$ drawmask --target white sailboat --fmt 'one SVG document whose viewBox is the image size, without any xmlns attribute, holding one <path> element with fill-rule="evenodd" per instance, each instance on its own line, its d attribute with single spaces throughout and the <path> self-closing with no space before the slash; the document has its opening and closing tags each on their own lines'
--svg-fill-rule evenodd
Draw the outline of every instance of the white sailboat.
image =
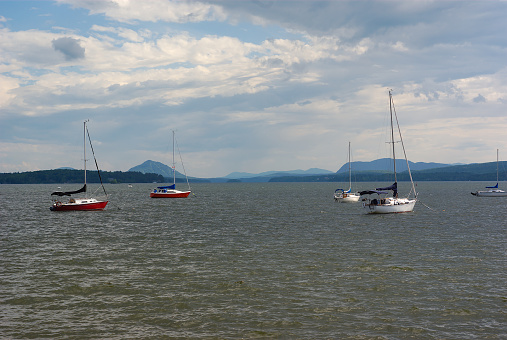
<svg viewBox="0 0 507 340">
<path fill-rule="evenodd" d="M 173 183 L 168 186 L 160 186 L 154 189 L 150 194 L 150 198 L 184 198 L 188 197 L 191 192 L 187 177 L 187 184 L 190 190 L 183 191 L 176 189 L 176 179 L 175 144 L 175 130 L 172 131 L 173 145 L 172 155 L 173 159 L 172 169 L 173 175 Z"/>
<path fill-rule="evenodd" d="M 378 195 L 373 198 L 370 196 L 367 198 L 363 198 L 363 207 L 367 213 L 376 214 L 412 212 L 417 201 L 417 195 L 413 181 L 401 134 L 397 116 L 391 91 L 389 91 L 391 130 L 391 139 L 394 169 L 394 183 L 390 186 L 373 190 L 361 191 L 360 195 Z M 407 166 L 412 188 L 407 197 L 399 198 L 397 184 L 396 162 L 395 149 L 394 131 L 393 112 L 396 123 L 399 136 Z M 392 197 L 388 197 L 388 190 L 392 190 L 393 193 Z M 412 191 L 414 196 L 410 198 Z"/>
<path fill-rule="evenodd" d="M 345 191 L 344 189 L 336 189 L 334 195 L 334 199 L 339 202 L 342 203 L 349 203 L 358 202 L 360 198 L 360 197 L 359 193 L 355 192 L 351 192 L 351 156 L 350 141 L 349 144 L 349 152 L 348 156 L 349 174 L 349 189 Z"/>
<path fill-rule="evenodd" d="M 482 197 L 507 197 L 507 192 L 503 190 L 499 189 L 499 158 L 498 154 L 499 150 L 497 148 L 497 182 L 495 186 L 492 186 L 486 187 L 487 190 L 472 192 L 471 194 L 475 196 Z"/>
</svg>

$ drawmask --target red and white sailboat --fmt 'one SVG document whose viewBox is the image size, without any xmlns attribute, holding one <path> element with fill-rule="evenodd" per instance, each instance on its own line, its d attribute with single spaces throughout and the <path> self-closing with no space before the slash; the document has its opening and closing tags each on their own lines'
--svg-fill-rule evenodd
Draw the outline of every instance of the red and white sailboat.
<svg viewBox="0 0 507 340">
<path fill-rule="evenodd" d="M 107 199 L 107 194 L 103 185 L 91 142 L 91 140 L 86 126 L 87 121 L 84 122 L 84 184 L 82 188 L 77 190 L 64 192 L 60 191 L 55 191 L 50 195 L 59 197 L 53 199 L 53 203 L 49 210 L 56 211 L 67 211 L 90 210 L 103 210 L 106 206 L 108 202 Z M 106 200 L 101 200 L 94 198 L 89 198 L 86 193 L 87 191 L 87 180 L 86 176 L 87 172 L 86 165 L 86 138 L 87 134 L 90 142 L 90 146 L 94 157 L 102 187 L 105 195 Z M 85 193 L 85 198 L 74 198 L 70 196 L 79 193 Z M 69 201 L 63 203 L 61 198 L 69 195 Z"/>
<path fill-rule="evenodd" d="M 176 132 L 172 131 L 173 135 L 173 162 L 172 166 L 173 178 L 173 184 L 166 186 L 160 186 L 154 189 L 150 194 L 150 198 L 184 198 L 188 197 L 191 192 L 187 177 L 187 182 L 189 190 L 185 191 L 181 191 L 176 189 L 176 180 L 175 157 L 175 133 Z"/>
</svg>

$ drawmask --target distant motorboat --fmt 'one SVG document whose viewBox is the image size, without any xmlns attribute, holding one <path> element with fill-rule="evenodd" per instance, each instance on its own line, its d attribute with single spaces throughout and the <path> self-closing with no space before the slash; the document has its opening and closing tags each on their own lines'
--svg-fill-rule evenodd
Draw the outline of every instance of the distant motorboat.
<svg viewBox="0 0 507 340">
<path fill-rule="evenodd" d="M 507 192 L 503 190 L 499 189 L 499 158 L 498 154 L 499 150 L 497 148 L 497 182 L 495 186 L 488 186 L 485 188 L 490 190 L 486 190 L 473 192 L 471 194 L 478 197 L 507 197 Z"/>
</svg>

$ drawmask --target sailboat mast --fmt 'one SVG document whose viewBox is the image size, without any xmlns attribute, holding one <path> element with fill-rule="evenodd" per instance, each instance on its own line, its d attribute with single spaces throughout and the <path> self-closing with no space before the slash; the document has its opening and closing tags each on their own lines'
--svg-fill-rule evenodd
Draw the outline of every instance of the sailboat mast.
<svg viewBox="0 0 507 340">
<path fill-rule="evenodd" d="M 393 157 L 394 165 L 394 172 L 395 182 L 397 182 L 396 162 L 395 149 L 394 135 L 393 120 L 393 101 L 391 91 L 389 91 L 390 109 L 391 129 L 391 140 Z"/>
<path fill-rule="evenodd" d="M 406 153 L 406 151 L 404 145 L 403 139 L 397 116 L 396 110 L 394 105 L 394 101 L 391 96 L 392 112 L 394 112 L 394 117 L 396 120 L 397 128 L 400 140 L 402 147 L 404 157 L 406 162 L 407 168 L 412 186 L 412 190 L 414 193 L 415 197 L 417 197 L 417 194 L 411 173 L 410 166 Z M 393 156 L 394 154 L 394 146 L 393 148 Z M 396 173 L 395 176 L 396 178 Z"/>
<path fill-rule="evenodd" d="M 498 186 L 499 176 L 499 149 L 497 149 L 497 184 Z"/>
<path fill-rule="evenodd" d="M 84 127 L 83 140 L 84 158 L 84 183 L 86 187 L 87 181 L 87 177 L 86 158 L 86 121 L 84 121 Z M 87 192 L 85 192 L 85 197 L 87 197 Z"/>
<path fill-rule="evenodd" d="M 349 162 L 349 192 L 351 189 L 351 149 L 350 144 L 351 144 L 349 140 L 349 156 L 348 154 Z"/>
<path fill-rule="evenodd" d="M 175 132 L 173 129 L 172 133 L 173 137 L 173 162 L 172 166 L 173 170 L 173 184 L 177 183 L 175 181 Z"/>
</svg>

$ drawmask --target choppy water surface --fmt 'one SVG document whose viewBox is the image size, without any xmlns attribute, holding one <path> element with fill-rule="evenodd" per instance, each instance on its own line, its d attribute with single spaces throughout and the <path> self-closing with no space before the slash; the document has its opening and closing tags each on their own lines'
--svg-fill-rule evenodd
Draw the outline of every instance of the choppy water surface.
<svg viewBox="0 0 507 340">
<path fill-rule="evenodd" d="M 476 198 L 469 193 L 483 187 L 483 183 L 441 183 L 419 183 L 420 198 L 431 210 L 418 202 L 413 213 L 393 215 L 365 215 L 359 204 L 338 204 L 331 198 L 336 184 L 289 183 L 285 184 L 193 184 L 194 196 L 184 199 L 152 199 L 148 197 L 152 185 L 107 185 L 111 203 L 103 212 L 51 212 L 49 196 L 55 185 L 0 185 L 0 337 L 16 339 L 37 338 L 81 338 L 85 339 L 168 338 L 217 339 L 264 338 L 309 339 L 506 339 L 507 284 L 506 263 L 507 198 Z M 369 189 L 371 184 L 361 183 L 358 189 Z"/>
</svg>

